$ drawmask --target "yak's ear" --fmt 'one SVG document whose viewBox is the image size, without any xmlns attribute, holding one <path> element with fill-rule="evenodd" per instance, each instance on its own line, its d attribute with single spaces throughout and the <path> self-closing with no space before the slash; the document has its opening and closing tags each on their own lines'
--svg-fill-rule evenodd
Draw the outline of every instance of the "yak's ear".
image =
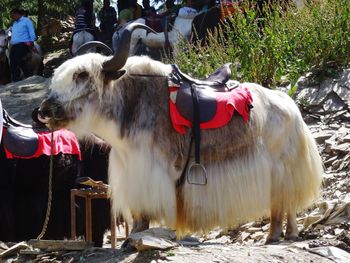
<svg viewBox="0 0 350 263">
<path fill-rule="evenodd" d="M 104 76 L 105 82 L 108 82 L 112 80 L 116 80 L 123 76 L 125 74 L 126 70 L 122 69 L 124 70 L 111 71 L 113 72 L 107 71 L 109 72 L 105 71 L 104 72 Z"/>
</svg>

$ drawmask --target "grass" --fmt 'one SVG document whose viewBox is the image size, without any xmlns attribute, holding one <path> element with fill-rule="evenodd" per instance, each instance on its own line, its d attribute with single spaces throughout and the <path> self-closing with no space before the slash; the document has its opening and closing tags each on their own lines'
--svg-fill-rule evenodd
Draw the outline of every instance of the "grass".
<svg viewBox="0 0 350 263">
<path fill-rule="evenodd" d="M 339 68 L 348 65 L 350 58 L 350 0 L 323 0 L 314 2 L 299 10 L 292 6 L 283 7 L 276 5 L 269 9 L 265 7 L 259 15 L 257 10 L 246 6 L 242 7 L 243 12 L 236 15 L 218 30 L 210 35 L 207 46 L 202 46 L 198 43 L 185 43 L 181 45 L 183 51 L 176 58 L 170 59 L 170 62 L 179 64 L 184 72 L 190 72 L 197 77 L 204 77 L 226 62 L 232 62 L 232 78 L 242 81 L 247 81 L 259 83 L 265 86 L 273 87 L 277 85 L 283 77 L 290 81 L 293 87 L 299 77 L 307 72 L 316 70 L 320 72 L 330 68 Z"/>
</svg>

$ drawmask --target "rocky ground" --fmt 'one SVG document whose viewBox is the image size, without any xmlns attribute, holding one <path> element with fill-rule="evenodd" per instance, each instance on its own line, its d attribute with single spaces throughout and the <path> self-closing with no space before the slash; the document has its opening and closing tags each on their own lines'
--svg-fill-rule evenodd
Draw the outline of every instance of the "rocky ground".
<svg viewBox="0 0 350 263">
<path fill-rule="evenodd" d="M 325 165 L 325 172 L 321 199 L 307 211 L 299 214 L 298 221 L 300 231 L 300 241 L 294 242 L 282 242 L 272 245 L 263 245 L 269 229 L 269 223 L 267 219 L 255 222 L 250 222 L 232 230 L 217 229 L 204 236 L 200 236 L 177 242 L 171 237 L 161 239 L 157 234 L 150 244 L 155 247 L 169 247 L 164 250 L 154 249 L 137 252 L 126 251 L 120 248 L 121 242 L 119 240 L 117 249 L 111 249 L 108 241 L 104 248 L 90 248 L 78 251 L 55 251 L 35 250 L 26 243 L 21 244 L 11 255 L 0 258 L 0 262 L 77 262 L 251 262 L 350 262 L 350 109 L 350 68 L 341 72 L 333 73 L 330 77 L 313 75 L 301 78 L 297 84 L 298 88 L 294 95 L 317 142 Z M 50 80 L 40 77 L 33 77 L 21 82 L 0 87 L 0 97 L 4 106 L 12 116 L 24 122 L 29 123 L 31 110 L 38 105 L 40 101 L 47 93 L 47 86 Z M 0 251 L 7 251 L 12 244 L 0 243 Z M 140 243 L 139 237 L 134 237 L 133 242 Z M 20 253 L 21 250 L 37 252 Z"/>
</svg>

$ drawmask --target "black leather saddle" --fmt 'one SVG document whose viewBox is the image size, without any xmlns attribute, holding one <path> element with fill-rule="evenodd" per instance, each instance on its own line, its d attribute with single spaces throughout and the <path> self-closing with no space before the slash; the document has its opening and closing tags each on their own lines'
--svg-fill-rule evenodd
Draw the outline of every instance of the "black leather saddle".
<svg viewBox="0 0 350 263">
<path fill-rule="evenodd" d="M 193 122 L 193 111 L 194 107 L 191 89 L 195 89 L 198 99 L 200 117 L 200 123 L 210 121 L 215 116 L 217 108 L 217 104 L 215 92 L 227 92 L 239 86 L 239 82 L 230 80 L 231 71 L 230 68 L 231 63 L 227 63 L 214 72 L 207 78 L 203 80 L 195 79 L 180 71 L 177 65 L 172 65 L 173 69 L 173 73 L 170 79 L 172 81 L 176 84 L 180 85 L 176 98 L 176 105 L 179 112 L 183 117 L 192 122 Z"/>
<path fill-rule="evenodd" d="M 17 156 L 25 157 L 29 157 L 33 155 L 37 151 L 38 147 L 38 135 L 33 129 L 31 125 L 24 124 L 16 120 L 9 116 L 9 115 L 4 108 L 2 111 L 3 126 L 7 129 L 3 135 L 2 142 L 5 147 L 13 154 Z"/>
<path fill-rule="evenodd" d="M 187 182 L 191 184 L 203 185 L 207 185 L 207 172 L 204 166 L 200 162 L 200 146 L 201 138 L 200 123 L 207 122 L 213 119 L 216 114 L 217 108 L 216 92 L 228 92 L 239 86 L 239 83 L 234 81 L 230 81 L 231 70 L 230 69 L 230 63 L 224 65 L 211 74 L 208 78 L 201 80 L 195 79 L 180 71 L 177 65 L 172 65 L 173 70 L 169 78 L 170 81 L 179 86 L 176 96 L 176 107 L 181 115 L 192 123 L 191 140 L 187 160 L 182 173 L 176 184 L 177 187 L 181 186 L 187 177 Z M 191 150 L 193 142 L 195 146 L 195 160 L 191 165 L 190 162 Z"/>
</svg>

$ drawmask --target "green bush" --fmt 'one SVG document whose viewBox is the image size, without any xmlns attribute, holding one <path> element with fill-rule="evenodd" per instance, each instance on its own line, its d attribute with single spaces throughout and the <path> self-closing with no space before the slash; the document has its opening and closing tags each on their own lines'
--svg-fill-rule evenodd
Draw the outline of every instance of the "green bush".
<svg viewBox="0 0 350 263">
<path fill-rule="evenodd" d="M 284 75 L 293 85 L 299 76 L 313 70 L 322 70 L 330 66 L 335 67 L 341 67 L 349 63 L 350 55 L 350 0 L 322 0 L 311 4 L 300 10 L 293 6 L 282 7 L 278 5 L 268 8 L 264 8 L 259 14 L 254 8 L 243 7 L 243 12 L 236 15 L 230 19 L 229 23 L 223 26 L 217 31 L 210 35 L 208 45 L 203 47 L 196 43 L 183 43 L 181 47 L 183 51 L 175 58 L 170 61 L 179 64 L 184 71 L 191 72 L 194 76 L 201 77 L 207 75 L 220 65 L 229 62 L 233 63 L 233 70 L 232 77 L 241 81 L 250 81 L 272 87 L 279 83 Z"/>
</svg>

